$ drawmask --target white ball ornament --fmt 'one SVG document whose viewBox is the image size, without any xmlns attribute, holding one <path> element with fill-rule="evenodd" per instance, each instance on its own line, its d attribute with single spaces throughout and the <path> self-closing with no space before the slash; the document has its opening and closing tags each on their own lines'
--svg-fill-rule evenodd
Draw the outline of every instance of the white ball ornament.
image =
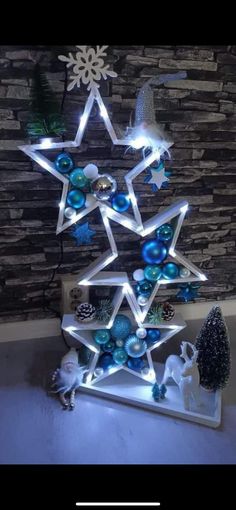
<svg viewBox="0 0 236 510">
<path fill-rule="evenodd" d="M 88 164 L 83 170 L 83 172 L 86 178 L 91 180 L 96 179 L 96 178 L 98 175 L 98 167 L 94 164 Z"/>
<path fill-rule="evenodd" d="M 143 269 L 138 269 L 134 271 L 133 275 L 133 279 L 138 282 L 144 280 L 145 278 Z"/>
<path fill-rule="evenodd" d="M 102 367 L 99 367 L 95 369 L 94 374 L 97 378 L 98 377 L 102 375 L 103 375 L 104 371 Z"/>
<path fill-rule="evenodd" d="M 64 212 L 64 214 L 67 219 L 71 219 L 76 216 L 76 210 L 71 207 L 67 207 Z"/>
<path fill-rule="evenodd" d="M 96 200 L 94 196 L 91 194 L 86 194 L 86 196 L 85 207 L 89 207 L 93 205 Z"/>
<path fill-rule="evenodd" d="M 137 329 L 136 332 L 136 336 L 140 339 L 142 339 L 146 337 L 147 335 L 147 330 L 145 328 L 141 328 L 141 327 Z"/>
<path fill-rule="evenodd" d="M 147 304 L 148 300 L 148 298 L 141 295 L 139 295 L 137 299 L 138 304 L 141 306 L 145 306 Z"/>
<path fill-rule="evenodd" d="M 149 367 L 145 367 L 145 369 L 144 367 L 142 371 L 141 371 L 143 375 L 149 375 L 150 370 Z"/>
<path fill-rule="evenodd" d="M 184 267 L 182 268 L 181 268 L 179 273 L 181 278 L 185 278 L 189 277 L 191 273 L 189 269 Z"/>
<path fill-rule="evenodd" d="M 123 347 L 124 343 L 124 341 L 122 340 L 117 340 L 116 342 L 116 346 L 119 347 Z"/>
</svg>

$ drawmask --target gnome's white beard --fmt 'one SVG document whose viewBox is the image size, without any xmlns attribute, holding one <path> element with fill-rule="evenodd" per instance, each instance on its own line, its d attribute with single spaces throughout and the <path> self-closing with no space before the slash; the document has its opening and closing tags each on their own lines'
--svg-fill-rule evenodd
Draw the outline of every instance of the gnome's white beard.
<svg viewBox="0 0 236 510">
<path fill-rule="evenodd" d="M 140 125 L 134 127 L 128 128 L 127 138 L 130 140 L 130 145 L 136 149 L 145 148 L 149 148 L 155 150 L 159 150 L 161 154 L 167 151 L 174 144 L 165 134 L 163 129 L 155 123 L 142 122 Z"/>
<path fill-rule="evenodd" d="M 78 366 L 74 366 L 73 369 L 68 370 L 64 368 L 60 368 L 57 373 L 56 379 L 54 383 L 54 386 L 56 386 L 56 390 L 53 392 L 57 393 L 59 392 L 62 393 L 66 393 L 78 388 L 82 382 L 83 378 L 83 375 L 86 371 L 87 370 L 83 367 Z"/>
</svg>

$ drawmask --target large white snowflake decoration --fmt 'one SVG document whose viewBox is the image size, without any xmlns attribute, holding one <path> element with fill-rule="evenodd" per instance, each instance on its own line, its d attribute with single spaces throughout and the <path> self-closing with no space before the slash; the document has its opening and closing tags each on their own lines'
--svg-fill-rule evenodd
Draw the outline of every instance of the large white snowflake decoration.
<svg viewBox="0 0 236 510">
<path fill-rule="evenodd" d="M 85 46 L 75 46 L 80 50 L 76 52 L 75 58 L 70 52 L 68 57 L 61 55 L 57 58 L 63 62 L 67 62 L 67 68 L 73 66 L 73 73 L 75 74 L 69 76 L 70 82 L 67 88 L 68 91 L 72 90 L 75 86 L 80 87 L 80 82 L 87 86 L 87 90 L 95 92 L 100 86 L 99 82 L 102 78 L 106 80 L 108 76 L 112 77 L 116 77 L 117 73 L 109 69 L 109 65 L 104 66 L 104 61 L 102 57 L 106 56 L 105 50 L 109 47 L 107 46 L 96 46 L 96 50 L 93 48 Z"/>
</svg>

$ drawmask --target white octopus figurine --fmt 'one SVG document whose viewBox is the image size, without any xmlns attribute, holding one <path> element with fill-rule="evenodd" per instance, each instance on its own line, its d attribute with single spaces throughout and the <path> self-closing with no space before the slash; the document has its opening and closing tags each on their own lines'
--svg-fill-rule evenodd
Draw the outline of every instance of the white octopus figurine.
<svg viewBox="0 0 236 510">
<path fill-rule="evenodd" d="M 79 359 L 78 354 L 75 348 L 71 348 L 67 354 L 62 357 L 61 363 L 61 367 L 57 369 L 53 374 L 52 379 L 52 387 L 56 387 L 50 393 L 58 393 L 60 401 L 64 409 L 68 409 L 73 410 L 75 406 L 75 392 L 79 387 L 83 380 L 84 373 L 87 372 L 86 367 L 79 364 Z M 66 394 L 68 394 L 68 398 L 66 398 Z"/>
</svg>

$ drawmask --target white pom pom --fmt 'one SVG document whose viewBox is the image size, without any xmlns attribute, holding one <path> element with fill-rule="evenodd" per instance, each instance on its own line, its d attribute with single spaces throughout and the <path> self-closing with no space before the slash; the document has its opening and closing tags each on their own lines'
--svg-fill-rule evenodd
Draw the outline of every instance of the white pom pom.
<svg viewBox="0 0 236 510">
<path fill-rule="evenodd" d="M 146 337 L 147 335 L 147 330 L 145 328 L 141 328 L 141 327 L 137 329 L 136 332 L 136 336 L 140 339 L 142 339 Z"/>
<path fill-rule="evenodd" d="M 76 216 L 76 210 L 71 207 L 67 207 L 64 212 L 64 214 L 67 219 L 71 219 Z"/>
<path fill-rule="evenodd" d="M 96 200 L 94 196 L 91 194 L 87 194 L 86 196 L 85 207 L 89 207 L 93 205 Z"/>
<path fill-rule="evenodd" d="M 83 170 L 83 172 L 86 178 L 89 179 L 93 180 L 94 179 L 98 176 L 98 167 L 94 164 L 88 164 Z"/>
<path fill-rule="evenodd" d="M 140 281 L 144 280 L 145 278 L 143 269 L 139 269 L 135 270 L 133 274 L 133 278 L 134 280 L 139 282 Z"/>
</svg>

